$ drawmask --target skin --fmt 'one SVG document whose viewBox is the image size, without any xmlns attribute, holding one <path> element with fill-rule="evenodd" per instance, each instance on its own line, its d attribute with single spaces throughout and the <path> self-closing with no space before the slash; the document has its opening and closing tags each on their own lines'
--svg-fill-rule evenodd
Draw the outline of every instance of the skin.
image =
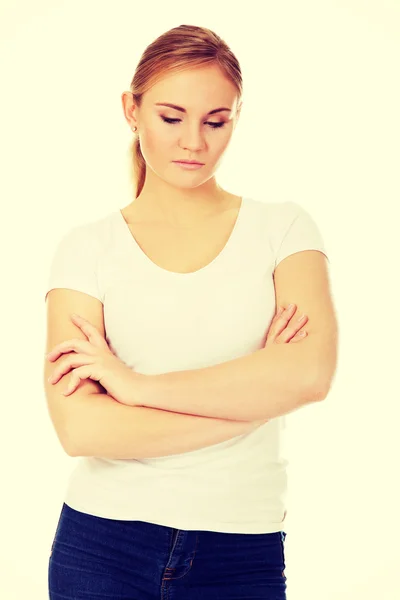
<svg viewBox="0 0 400 600">
<path fill-rule="evenodd" d="M 131 129 L 137 127 L 135 134 L 139 136 L 141 150 L 146 163 L 146 179 L 140 195 L 123 210 L 132 215 L 134 203 L 135 218 L 157 221 L 176 227 L 190 227 L 230 207 L 236 197 L 222 189 L 216 182 L 215 175 L 231 139 L 239 118 L 241 107 L 235 87 L 216 65 L 189 69 L 181 72 L 167 75 L 144 94 L 140 108 L 136 105 L 130 92 L 123 92 L 122 99 L 124 115 Z M 171 161 L 181 159 L 196 160 L 205 164 L 199 170 L 185 170 Z M 154 106 L 158 102 L 175 104 L 186 109 L 186 113 L 164 106 Z M 225 106 L 230 111 L 207 115 L 208 111 Z M 163 121 L 161 115 L 169 119 L 180 119 L 180 122 L 170 124 Z M 208 123 L 226 123 L 223 127 L 214 129 Z"/>
</svg>

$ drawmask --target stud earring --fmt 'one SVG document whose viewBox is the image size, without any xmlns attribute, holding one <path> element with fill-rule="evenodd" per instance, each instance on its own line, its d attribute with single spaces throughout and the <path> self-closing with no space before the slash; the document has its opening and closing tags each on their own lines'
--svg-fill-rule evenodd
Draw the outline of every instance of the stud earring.
<svg viewBox="0 0 400 600">
<path fill-rule="evenodd" d="M 135 126 L 133 129 L 134 133 L 135 132 L 137 131 L 137 127 Z"/>
</svg>

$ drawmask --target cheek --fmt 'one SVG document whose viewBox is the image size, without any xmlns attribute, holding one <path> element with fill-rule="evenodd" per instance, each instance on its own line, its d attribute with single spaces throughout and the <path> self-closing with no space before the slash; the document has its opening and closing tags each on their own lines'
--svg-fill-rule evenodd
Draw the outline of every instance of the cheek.
<svg viewBox="0 0 400 600">
<path fill-rule="evenodd" d="M 222 132 L 215 133 L 215 138 L 211 138 L 210 141 L 209 147 L 212 148 L 213 152 L 217 155 L 223 154 L 227 148 L 231 140 L 232 132 L 227 130 Z"/>
<path fill-rule="evenodd" d="M 141 144 L 142 152 L 149 163 L 152 156 L 156 160 L 158 156 L 164 158 L 171 149 L 174 153 L 179 139 L 179 132 L 172 126 L 167 126 L 156 122 L 152 122 L 147 125 L 141 136 Z M 205 142 L 208 148 L 207 152 L 210 158 L 217 160 L 220 156 L 224 154 L 230 142 L 232 135 L 232 130 L 228 125 L 226 131 L 211 131 L 206 135 Z"/>
<path fill-rule="evenodd" d="M 156 125 L 149 125 L 141 132 L 140 145 L 142 154 L 147 164 L 151 167 L 153 171 L 161 173 L 165 167 L 166 164 L 176 156 L 177 152 L 176 153 L 177 142 L 175 134 L 171 134 L 170 131 Z"/>
<path fill-rule="evenodd" d="M 176 138 L 176 134 L 171 130 L 174 128 L 168 128 L 153 123 L 147 126 L 141 137 L 141 146 L 148 152 L 154 154 L 162 154 L 165 150 Z"/>
</svg>

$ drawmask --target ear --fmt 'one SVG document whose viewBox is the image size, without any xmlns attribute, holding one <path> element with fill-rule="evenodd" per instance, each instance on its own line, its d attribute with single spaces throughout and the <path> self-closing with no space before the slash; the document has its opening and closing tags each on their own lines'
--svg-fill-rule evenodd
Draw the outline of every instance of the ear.
<svg viewBox="0 0 400 600">
<path fill-rule="evenodd" d="M 137 125 L 136 120 L 137 116 L 136 111 L 137 106 L 134 102 L 132 92 L 128 91 L 124 91 L 121 97 L 123 112 L 126 120 L 130 127 Z"/>
<path fill-rule="evenodd" d="M 243 103 L 244 102 L 241 102 L 238 107 L 237 109 L 236 118 L 237 123 L 240 117 L 242 107 Z"/>
<path fill-rule="evenodd" d="M 240 109 L 239 107 L 236 111 L 236 113 L 233 121 L 234 123 L 233 128 L 235 129 L 237 126 L 239 121 L 240 115 Z"/>
</svg>

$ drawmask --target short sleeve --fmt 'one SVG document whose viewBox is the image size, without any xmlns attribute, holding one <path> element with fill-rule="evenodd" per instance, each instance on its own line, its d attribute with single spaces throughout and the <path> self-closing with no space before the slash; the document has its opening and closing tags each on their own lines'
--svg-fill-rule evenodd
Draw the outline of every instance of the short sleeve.
<svg viewBox="0 0 400 600">
<path fill-rule="evenodd" d="M 52 258 L 45 293 L 45 300 L 49 291 L 54 288 L 66 288 L 78 291 L 83 292 L 96 298 L 103 302 L 103 298 L 98 285 L 98 274 L 97 269 L 99 254 L 99 244 L 92 226 L 82 225 L 73 228 L 66 233 L 61 239 L 57 245 Z"/>
<path fill-rule="evenodd" d="M 315 221 L 307 211 L 297 203 L 293 202 L 287 202 L 279 208 L 282 210 L 280 222 L 282 226 L 282 238 L 276 254 L 275 267 L 286 257 L 297 252 L 305 250 L 319 250 L 329 259 L 323 237 L 320 230 Z"/>
</svg>

